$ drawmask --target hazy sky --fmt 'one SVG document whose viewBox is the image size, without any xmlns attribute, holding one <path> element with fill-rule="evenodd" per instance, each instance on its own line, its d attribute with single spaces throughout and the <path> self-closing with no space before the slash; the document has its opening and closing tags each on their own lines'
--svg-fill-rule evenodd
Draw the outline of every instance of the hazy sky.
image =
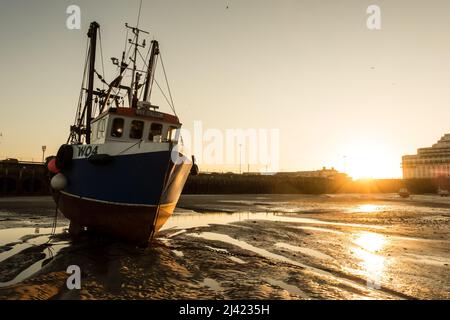
<svg viewBox="0 0 450 320">
<path fill-rule="evenodd" d="M 450 1 L 312 0 L 281 1 L 241 0 L 237 1 L 213 0 L 144 0 L 140 25 L 159 40 L 178 114 L 185 127 L 191 129 L 195 120 L 202 120 L 204 128 L 280 128 L 280 164 L 283 171 L 308 170 L 332 166 L 359 175 L 394 177 L 401 176 L 401 155 L 415 153 L 417 148 L 431 145 L 450 129 Z M 123 26 L 125 22 L 135 23 L 139 1 L 96 0 L 92 1 L 0 0 L 1 79 L 0 132 L 0 158 L 7 157 L 41 160 L 41 145 L 48 145 L 47 155 L 56 153 L 58 146 L 65 142 L 75 113 L 82 73 L 87 27 L 92 20 L 98 21 L 102 27 L 103 51 L 109 81 L 114 75 L 108 58 L 121 56 L 125 34 Z M 382 14 L 382 30 L 369 31 L 366 26 L 366 9 L 371 4 L 380 5 Z M 66 8 L 73 3 L 81 7 L 82 30 L 66 29 Z"/>
</svg>

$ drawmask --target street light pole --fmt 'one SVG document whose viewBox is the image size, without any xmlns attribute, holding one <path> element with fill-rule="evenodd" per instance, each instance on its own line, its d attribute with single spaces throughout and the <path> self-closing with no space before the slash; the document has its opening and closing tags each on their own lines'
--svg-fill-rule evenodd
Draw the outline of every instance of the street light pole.
<svg viewBox="0 0 450 320">
<path fill-rule="evenodd" d="M 242 144 L 239 144 L 240 152 L 240 160 L 239 169 L 240 167 L 239 173 L 242 174 Z"/>
<path fill-rule="evenodd" d="M 42 158 L 42 163 L 46 162 L 43 160 L 45 160 L 45 156 L 46 146 L 44 146 L 46 145 L 42 146 L 42 153 L 43 151 Z"/>
</svg>

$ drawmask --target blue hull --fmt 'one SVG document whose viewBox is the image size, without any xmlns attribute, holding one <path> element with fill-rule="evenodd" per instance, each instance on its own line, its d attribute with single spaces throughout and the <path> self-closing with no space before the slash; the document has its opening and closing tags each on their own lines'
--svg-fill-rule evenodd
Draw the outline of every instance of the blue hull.
<svg viewBox="0 0 450 320">
<path fill-rule="evenodd" d="M 168 151 L 115 156 L 106 163 L 93 163 L 88 159 L 73 159 L 70 168 L 61 172 L 67 177 L 68 185 L 57 195 L 60 211 L 70 220 L 72 225 L 83 227 L 134 241 L 145 242 L 162 226 L 172 213 L 175 207 L 191 169 L 192 163 L 174 164 L 170 159 L 170 155 Z"/>
<path fill-rule="evenodd" d="M 69 184 L 64 191 L 80 197 L 112 202 L 119 203 L 153 205 L 157 205 L 161 194 L 170 157 L 170 153 L 166 151 L 164 152 L 157 152 L 117 156 L 113 157 L 111 162 L 107 164 L 93 164 L 87 158 L 81 159 L 74 159 L 69 170 L 63 172 L 68 179 Z M 170 161 L 170 166 L 174 166 Z"/>
</svg>

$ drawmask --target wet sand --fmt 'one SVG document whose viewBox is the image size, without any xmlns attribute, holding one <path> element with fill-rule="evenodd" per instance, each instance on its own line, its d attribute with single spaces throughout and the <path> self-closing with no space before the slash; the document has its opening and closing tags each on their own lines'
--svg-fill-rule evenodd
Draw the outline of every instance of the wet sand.
<svg viewBox="0 0 450 320">
<path fill-rule="evenodd" d="M 183 196 L 176 211 L 149 247 L 145 249 L 96 235 L 87 234 L 75 241 L 66 233 L 67 221 L 59 215 L 55 235 L 51 235 L 55 208 L 50 198 L 0 198 L 0 299 L 450 299 L 450 199 L 433 196 L 415 196 L 405 200 L 393 195 L 331 195 L 315 196 L 293 195 L 206 195 L 202 196 Z M 69 290 L 66 285 L 67 269 L 71 265 L 78 265 L 82 272 L 82 290 Z"/>
</svg>

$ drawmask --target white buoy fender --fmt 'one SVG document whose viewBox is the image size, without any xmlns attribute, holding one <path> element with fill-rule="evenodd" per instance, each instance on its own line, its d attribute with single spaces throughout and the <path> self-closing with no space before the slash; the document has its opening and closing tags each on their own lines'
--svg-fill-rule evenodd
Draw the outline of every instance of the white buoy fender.
<svg viewBox="0 0 450 320">
<path fill-rule="evenodd" d="M 67 186 L 67 179 L 62 173 L 58 173 L 51 179 L 50 183 L 52 188 L 58 191 L 62 190 L 63 189 Z"/>
</svg>

